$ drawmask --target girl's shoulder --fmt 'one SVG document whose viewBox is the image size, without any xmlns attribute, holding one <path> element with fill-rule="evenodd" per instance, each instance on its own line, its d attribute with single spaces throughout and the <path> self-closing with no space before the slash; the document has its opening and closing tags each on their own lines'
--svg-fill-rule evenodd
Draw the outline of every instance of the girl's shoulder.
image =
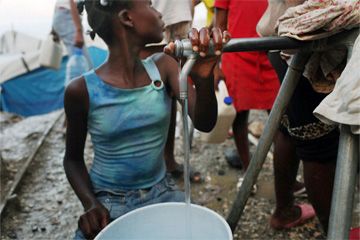
<svg viewBox="0 0 360 240">
<path fill-rule="evenodd" d="M 163 53 L 155 53 L 149 57 L 155 62 L 155 63 L 161 75 L 164 76 L 169 74 L 173 72 L 173 71 L 177 71 L 178 67 L 178 64 L 176 60 L 171 56 L 167 54 Z"/>
<path fill-rule="evenodd" d="M 85 78 L 82 76 L 70 82 L 70 84 L 66 87 L 64 95 L 65 108 L 73 106 L 73 105 L 86 107 L 88 104 L 88 93 L 86 85 Z"/>
<path fill-rule="evenodd" d="M 85 77 L 83 76 L 81 76 L 71 81 L 67 87 L 65 89 L 65 96 L 68 95 L 70 96 L 75 95 L 80 96 L 87 92 L 86 85 Z"/>
</svg>

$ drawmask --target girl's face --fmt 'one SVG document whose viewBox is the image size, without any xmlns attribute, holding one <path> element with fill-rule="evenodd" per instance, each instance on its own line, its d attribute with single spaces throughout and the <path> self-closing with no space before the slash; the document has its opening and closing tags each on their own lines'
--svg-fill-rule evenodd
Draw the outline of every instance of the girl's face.
<svg viewBox="0 0 360 240">
<path fill-rule="evenodd" d="M 155 9 L 151 6 L 151 1 L 147 0 L 133 0 L 131 9 L 129 11 L 129 16 L 131 16 L 134 26 L 135 30 L 139 36 L 143 40 L 145 44 L 150 43 L 156 43 L 162 41 L 163 37 L 164 23 L 161 18 L 162 18 L 161 14 Z"/>
</svg>

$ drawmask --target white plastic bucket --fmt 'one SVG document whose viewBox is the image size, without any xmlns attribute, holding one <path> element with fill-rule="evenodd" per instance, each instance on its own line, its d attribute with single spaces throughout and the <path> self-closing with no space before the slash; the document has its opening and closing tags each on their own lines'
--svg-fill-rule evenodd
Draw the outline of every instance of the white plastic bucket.
<svg viewBox="0 0 360 240">
<path fill-rule="evenodd" d="M 138 240 L 225 240 L 232 240 L 232 233 L 226 221 L 217 213 L 207 208 L 193 204 L 188 208 L 185 203 L 160 203 L 137 209 L 126 214 L 115 220 L 111 223 L 99 233 L 95 240 L 113 239 Z"/>
</svg>

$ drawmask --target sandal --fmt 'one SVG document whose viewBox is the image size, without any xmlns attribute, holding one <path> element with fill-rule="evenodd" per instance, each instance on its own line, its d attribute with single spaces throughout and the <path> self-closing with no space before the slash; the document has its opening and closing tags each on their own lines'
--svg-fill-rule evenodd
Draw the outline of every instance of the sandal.
<svg viewBox="0 0 360 240">
<path fill-rule="evenodd" d="M 178 179 L 182 177 L 183 177 L 184 172 L 184 168 L 183 164 L 177 164 L 176 168 L 173 170 L 169 172 L 173 178 Z M 190 169 L 190 181 L 193 183 L 200 183 L 204 180 L 203 179 L 200 172 L 198 171 L 194 171 L 191 167 Z"/>
<path fill-rule="evenodd" d="M 294 206 L 300 208 L 301 213 L 300 217 L 292 222 L 285 224 L 280 224 L 280 223 L 275 221 L 273 217 L 271 217 L 270 222 L 270 226 L 275 229 L 278 230 L 285 229 L 289 229 L 294 227 L 299 226 L 303 224 L 307 221 L 315 217 L 315 211 L 314 209 L 311 205 L 307 204 L 299 204 Z"/>
</svg>

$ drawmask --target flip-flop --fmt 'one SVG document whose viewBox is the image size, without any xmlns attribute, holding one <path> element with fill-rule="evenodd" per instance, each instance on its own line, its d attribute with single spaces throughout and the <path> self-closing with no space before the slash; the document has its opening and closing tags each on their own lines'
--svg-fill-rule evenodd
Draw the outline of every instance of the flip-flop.
<svg viewBox="0 0 360 240">
<path fill-rule="evenodd" d="M 294 227 L 299 226 L 303 224 L 307 221 L 315 217 L 315 211 L 313 207 L 311 205 L 307 204 L 297 204 L 299 205 L 295 205 L 295 206 L 300 208 L 301 212 L 301 213 L 300 217 L 292 222 L 289 223 L 284 225 L 280 224 L 276 224 L 270 220 L 270 226 L 275 229 L 279 230 L 282 229 L 289 229 Z"/>
<path fill-rule="evenodd" d="M 178 179 L 182 177 L 183 177 L 184 172 L 184 168 L 183 164 L 177 164 L 176 168 L 173 170 L 169 172 L 172 176 L 173 178 Z M 191 167 L 190 170 L 190 181 L 193 183 L 201 183 L 203 179 L 200 172 L 198 171 L 194 171 Z"/>
</svg>

